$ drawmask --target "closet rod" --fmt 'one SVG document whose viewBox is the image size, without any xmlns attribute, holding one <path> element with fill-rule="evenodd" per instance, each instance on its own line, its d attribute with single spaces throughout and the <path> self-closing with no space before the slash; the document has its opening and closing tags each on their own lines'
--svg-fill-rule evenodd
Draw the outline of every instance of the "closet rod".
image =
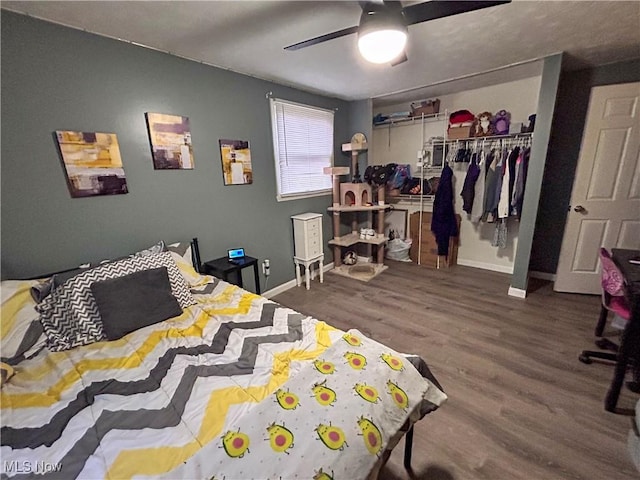
<svg viewBox="0 0 640 480">
<path fill-rule="evenodd" d="M 447 143 L 460 142 L 476 141 L 481 139 L 485 139 L 488 141 L 494 140 L 509 139 L 533 138 L 533 132 L 528 132 L 526 133 L 509 134 L 501 135 L 496 135 L 480 137 L 469 137 L 458 139 L 445 140 Z"/>
</svg>

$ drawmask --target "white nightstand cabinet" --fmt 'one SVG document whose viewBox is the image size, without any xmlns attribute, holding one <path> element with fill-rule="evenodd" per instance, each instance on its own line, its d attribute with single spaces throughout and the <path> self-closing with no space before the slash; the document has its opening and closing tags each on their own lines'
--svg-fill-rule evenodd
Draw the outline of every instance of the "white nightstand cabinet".
<svg viewBox="0 0 640 480">
<path fill-rule="evenodd" d="M 294 262 L 296 270 L 296 278 L 297 286 L 301 286 L 301 270 L 303 265 L 305 268 L 305 274 L 306 288 L 310 289 L 310 270 L 313 264 L 319 262 L 319 271 L 320 283 L 323 283 L 323 262 L 324 258 L 323 247 L 322 222 L 322 215 L 317 213 L 304 213 L 292 216 L 294 236 Z"/>
</svg>

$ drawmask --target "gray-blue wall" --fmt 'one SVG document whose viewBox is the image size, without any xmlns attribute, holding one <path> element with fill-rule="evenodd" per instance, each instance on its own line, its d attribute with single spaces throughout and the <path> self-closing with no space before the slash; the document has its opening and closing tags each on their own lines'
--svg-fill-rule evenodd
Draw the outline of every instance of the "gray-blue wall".
<svg viewBox="0 0 640 480">
<path fill-rule="evenodd" d="M 324 213 L 324 241 L 332 236 L 330 218 L 325 209 L 331 204 L 331 196 L 277 203 L 269 106 L 265 94 L 325 108 L 337 108 L 335 120 L 336 164 L 347 165 L 339 146 L 351 138 L 350 103 L 312 94 L 186 60 L 163 53 L 44 22 L 2 10 L 1 40 L 2 122 L 1 206 L 2 278 L 24 277 L 71 267 L 86 262 L 126 254 L 163 239 L 169 242 L 199 237 L 203 260 L 226 254 L 226 249 L 243 245 L 250 255 L 271 260 L 270 288 L 294 278 L 291 215 L 309 211 Z M 129 190 L 129 194 L 72 199 L 52 133 L 58 129 L 117 133 Z M 144 112 L 168 113 L 188 116 L 191 122 L 195 169 L 179 171 L 153 170 Z M 224 187 L 218 139 L 241 139 L 250 141 L 254 184 Z M 245 272 L 248 288 L 252 288 L 250 272 Z"/>
<path fill-rule="evenodd" d="M 575 172 L 579 155 L 590 95 L 591 88 L 596 86 L 640 81 L 640 59 L 636 59 L 586 70 L 563 72 L 560 79 L 548 155 L 546 162 L 530 261 L 530 270 L 551 273 L 556 272 Z"/>
<path fill-rule="evenodd" d="M 352 134 L 358 132 L 363 133 L 366 137 L 368 142 L 372 142 L 372 132 L 373 128 L 372 119 L 372 101 L 368 99 L 366 100 L 356 101 L 350 102 L 349 109 L 349 130 Z M 358 155 L 358 167 L 362 178 L 368 163 L 368 153 L 366 152 Z M 345 142 L 349 141 L 350 137 Z"/>
</svg>

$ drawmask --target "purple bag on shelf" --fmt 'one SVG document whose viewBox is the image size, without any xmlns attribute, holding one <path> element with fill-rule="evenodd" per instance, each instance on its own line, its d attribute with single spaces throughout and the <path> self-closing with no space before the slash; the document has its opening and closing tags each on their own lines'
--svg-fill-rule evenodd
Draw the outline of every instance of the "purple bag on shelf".
<svg viewBox="0 0 640 480">
<path fill-rule="evenodd" d="M 391 176 L 387 184 L 391 189 L 401 189 L 407 180 L 411 178 L 410 169 L 410 164 L 397 164 L 395 171 Z"/>
<path fill-rule="evenodd" d="M 509 130 L 511 114 L 505 110 L 500 110 L 494 115 L 493 122 L 495 133 L 497 135 L 505 135 L 509 134 Z"/>
</svg>

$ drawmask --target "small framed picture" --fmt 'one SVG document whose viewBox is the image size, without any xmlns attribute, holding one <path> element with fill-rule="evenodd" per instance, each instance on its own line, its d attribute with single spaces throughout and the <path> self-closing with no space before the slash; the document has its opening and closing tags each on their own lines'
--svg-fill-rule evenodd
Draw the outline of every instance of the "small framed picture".
<svg viewBox="0 0 640 480">
<path fill-rule="evenodd" d="M 224 140 L 219 140 L 221 156 L 223 175 L 225 185 L 231 185 L 252 184 L 252 169 L 250 149 L 248 141 L 238 140 Z"/>
</svg>

